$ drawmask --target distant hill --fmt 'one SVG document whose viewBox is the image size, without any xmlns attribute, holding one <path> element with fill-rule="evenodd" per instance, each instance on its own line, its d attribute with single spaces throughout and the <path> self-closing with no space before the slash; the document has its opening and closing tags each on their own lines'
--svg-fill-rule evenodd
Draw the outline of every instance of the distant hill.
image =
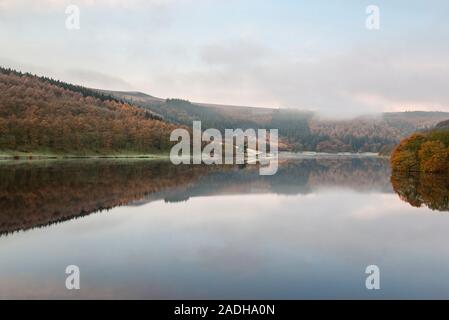
<svg viewBox="0 0 449 320">
<path fill-rule="evenodd" d="M 18 72 L 0 67 L 0 151 L 4 153 L 14 152 L 86 155 L 106 155 L 120 153 L 151 153 L 165 151 L 169 146 L 169 135 L 175 126 L 166 122 L 150 111 L 133 106 L 113 96 L 90 89 L 46 78 Z"/>
<path fill-rule="evenodd" d="M 140 107 L 153 112 L 170 122 L 191 126 L 193 120 L 201 120 L 204 128 L 216 128 L 220 130 L 228 128 L 278 128 L 281 140 L 285 149 L 297 151 L 342 152 L 379 152 L 383 150 L 390 150 L 403 138 L 416 131 L 432 128 L 439 122 L 449 118 L 449 112 L 405 112 L 385 113 L 377 115 L 363 116 L 345 120 L 336 120 L 324 119 L 311 112 L 292 109 L 284 109 L 262 108 L 196 103 L 178 99 L 163 99 L 137 92 L 127 92 L 101 91 L 119 99 L 126 100 Z"/>
</svg>

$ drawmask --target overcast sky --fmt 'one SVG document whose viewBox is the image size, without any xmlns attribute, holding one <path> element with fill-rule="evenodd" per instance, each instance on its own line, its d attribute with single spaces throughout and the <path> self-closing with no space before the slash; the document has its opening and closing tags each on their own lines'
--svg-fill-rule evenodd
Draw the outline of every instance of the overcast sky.
<svg viewBox="0 0 449 320">
<path fill-rule="evenodd" d="M 285 107 L 313 110 L 330 115 L 350 115 L 383 111 L 422 110 L 438 110 L 449 111 L 449 0 L 388 0 L 384 1 L 338 0 L 303 1 L 299 0 L 132 0 L 128 1 L 114 0 L 0 0 L 0 65 L 11 67 L 91 87 L 120 90 L 137 90 L 161 97 L 179 97 L 193 101 L 265 107 Z M 65 25 L 66 16 L 65 9 L 70 3 L 80 7 L 80 30 L 68 30 Z M 380 30 L 369 30 L 365 27 L 366 7 L 372 3 L 380 8 Z"/>
</svg>

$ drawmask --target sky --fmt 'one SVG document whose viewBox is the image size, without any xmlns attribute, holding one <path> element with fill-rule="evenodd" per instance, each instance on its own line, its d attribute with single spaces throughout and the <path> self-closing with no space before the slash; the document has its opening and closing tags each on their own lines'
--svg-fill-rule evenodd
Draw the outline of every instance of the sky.
<svg viewBox="0 0 449 320">
<path fill-rule="evenodd" d="M 326 115 L 354 115 L 387 111 L 432 110 L 449 111 L 449 0 L 412 1 L 392 0 L 318 0 L 314 1 L 292 0 L 84 0 L 0 0 L 0 65 L 51 77 L 85 86 L 105 89 L 139 91 L 163 98 L 183 98 L 191 101 L 250 106 L 310 110 Z M 66 28 L 66 7 L 71 4 L 78 6 L 80 13 L 80 29 L 71 30 Z M 379 30 L 366 29 L 366 7 L 375 4 L 379 9 Z"/>
</svg>

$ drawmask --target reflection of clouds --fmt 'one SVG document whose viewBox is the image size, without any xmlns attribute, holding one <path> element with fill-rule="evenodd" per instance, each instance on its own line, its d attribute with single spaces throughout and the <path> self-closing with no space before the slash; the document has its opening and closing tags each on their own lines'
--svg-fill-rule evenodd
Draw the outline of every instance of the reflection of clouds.
<svg viewBox="0 0 449 320">
<path fill-rule="evenodd" d="M 404 206 L 396 196 L 347 190 L 328 190 L 307 195 L 283 196 L 267 194 L 197 197 L 181 203 L 167 203 L 159 201 L 136 207 L 118 207 L 109 213 L 71 221 L 42 230 L 38 229 L 8 237 L 15 241 L 0 256 L 2 263 L 1 279 L 11 278 L 9 286 L 15 287 L 11 294 L 19 297 L 28 296 L 66 297 L 63 292 L 49 288 L 41 291 L 33 282 L 37 279 L 51 279 L 55 265 L 64 265 L 67 261 L 78 263 L 92 290 L 80 291 L 81 297 L 164 297 L 168 298 L 238 296 L 237 291 L 250 297 L 269 296 L 276 293 L 267 289 L 285 282 L 300 282 L 303 288 L 312 288 L 309 294 L 313 294 L 313 280 L 318 284 L 333 278 L 339 281 L 340 273 L 351 279 L 352 274 L 373 261 L 380 265 L 401 265 L 401 261 L 413 262 L 425 255 L 430 266 L 437 258 L 440 264 L 448 266 L 449 246 L 447 239 L 448 216 L 436 217 L 425 213 L 428 209 L 416 209 Z M 19 262 L 24 270 L 35 277 L 27 291 L 14 267 Z M 383 213 L 373 219 L 359 218 L 370 206 Z M 89 224 L 98 225 L 103 220 L 104 226 L 98 230 Z M 86 229 L 81 235 L 76 232 L 81 226 Z M 104 290 L 98 288 L 116 288 L 116 292 Z M 430 270 L 426 264 L 420 273 Z M 112 228 L 108 222 L 110 218 L 114 220 Z M 35 271 L 49 269 L 46 273 Z M 36 269 L 37 264 L 44 269 Z"/>
<path fill-rule="evenodd" d="M 225 244 L 220 245 L 222 246 L 216 245 L 205 246 L 198 249 L 197 254 L 198 263 L 206 269 L 213 271 L 217 271 L 227 273 L 235 273 L 240 275 L 247 274 L 251 274 L 252 270 L 251 266 L 257 265 L 264 262 L 264 257 L 260 256 L 260 252 L 249 252 L 244 248 L 240 248 L 233 246 L 229 246 Z M 232 261 L 232 263 L 228 262 Z"/>
<path fill-rule="evenodd" d="M 350 248 L 357 250 L 364 246 L 366 250 L 377 250 L 370 241 L 380 233 L 384 233 L 389 237 L 391 229 L 384 226 L 385 220 L 403 218 L 386 214 L 383 219 L 375 222 L 376 226 L 372 225 L 372 221 L 364 221 L 360 219 L 354 219 L 352 214 L 358 207 L 370 204 L 379 211 L 390 212 L 391 208 L 398 208 L 387 204 L 385 196 L 355 194 L 350 191 L 321 195 L 279 197 L 273 202 L 273 196 L 269 195 L 238 197 L 240 196 L 194 199 L 188 202 L 189 210 L 182 205 L 171 208 L 172 217 L 167 217 L 167 223 L 172 226 L 173 234 L 181 234 L 186 232 L 197 240 L 201 240 L 201 248 L 211 246 L 218 252 L 223 248 L 223 256 L 229 251 L 229 247 L 238 248 L 246 247 L 246 252 L 254 254 L 263 252 L 265 246 L 272 249 L 279 248 L 290 251 L 305 249 L 319 251 L 323 250 L 322 255 L 340 257 L 350 257 L 353 253 Z M 407 213 L 416 219 L 413 209 Z M 393 197 L 389 197 L 388 201 L 400 201 Z M 353 231 L 357 234 L 356 241 L 352 236 Z M 210 208 L 205 212 L 204 207 Z M 408 237 L 406 232 L 403 237 Z M 409 223 L 404 221 L 404 225 Z"/>
<path fill-rule="evenodd" d="M 382 210 L 379 210 L 379 208 L 371 203 L 367 203 L 366 205 L 356 209 L 353 213 L 353 216 L 359 219 L 376 219 L 382 217 L 386 215 L 403 215 L 413 213 L 418 213 L 422 211 L 416 210 L 406 210 L 411 208 L 404 203 L 397 201 L 397 196 L 392 194 L 379 195 L 379 199 L 382 203 Z"/>
</svg>

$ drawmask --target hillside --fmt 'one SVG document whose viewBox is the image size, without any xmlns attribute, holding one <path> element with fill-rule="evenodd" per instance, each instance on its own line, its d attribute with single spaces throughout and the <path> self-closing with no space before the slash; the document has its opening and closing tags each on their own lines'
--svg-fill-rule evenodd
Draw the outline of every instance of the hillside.
<svg viewBox="0 0 449 320">
<path fill-rule="evenodd" d="M 434 129 L 429 130 L 414 134 L 401 141 L 399 145 L 394 150 L 391 157 L 391 163 L 394 171 L 403 172 L 416 172 L 447 173 L 449 170 L 449 128 L 447 128 L 448 121 L 444 121 L 436 125 Z"/>
<path fill-rule="evenodd" d="M 151 112 L 131 105 L 111 96 L 89 89 L 46 78 L 25 74 L 0 67 L 0 151 L 7 154 L 14 152 L 89 155 L 103 155 L 129 153 L 154 153 L 166 150 L 169 146 L 169 135 L 174 126 L 163 121 Z"/>
<path fill-rule="evenodd" d="M 172 122 L 190 126 L 193 120 L 201 120 L 204 128 L 216 128 L 222 130 L 226 128 L 278 128 L 281 140 L 287 149 L 298 151 L 338 152 L 376 152 L 391 149 L 403 138 L 416 131 L 433 127 L 436 123 L 449 118 L 449 113 L 441 112 L 407 112 L 385 113 L 374 116 L 362 116 L 347 120 L 324 119 L 311 112 L 288 109 L 276 109 L 194 103 L 179 99 L 163 99 L 137 92 L 125 92 L 101 91 L 113 96 L 133 103 L 140 107 L 151 111 Z"/>
<path fill-rule="evenodd" d="M 111 91 L 86 88 L 51 79 L 18 72 L 8 69 L 0 68 L 0 154 L 15 154 L 20 153 L 49 154 L 98 155 L 158 153 L 169 149 L 169 133 L 180 125 L 190 127 L 195 119 L 202 121 L 203 128 L 216 128 L 222 131 L 227 128 L 252 128 L 279 129 L 279 150 L 330 152 L 382 152 L 387 153 L 403 138 L 414 132 L 431 128 L 439 122 L 449 118 L 449 113 L 439 112 L 418 112 L 386 113 L 375 116 L 361 116 L 353 119 L 339 120 L 322 118 L 311 112 L 292 109 L 279 109 L 195 103 L 179 99 L 164 99 L 138 92 Z"/>
</svg>

